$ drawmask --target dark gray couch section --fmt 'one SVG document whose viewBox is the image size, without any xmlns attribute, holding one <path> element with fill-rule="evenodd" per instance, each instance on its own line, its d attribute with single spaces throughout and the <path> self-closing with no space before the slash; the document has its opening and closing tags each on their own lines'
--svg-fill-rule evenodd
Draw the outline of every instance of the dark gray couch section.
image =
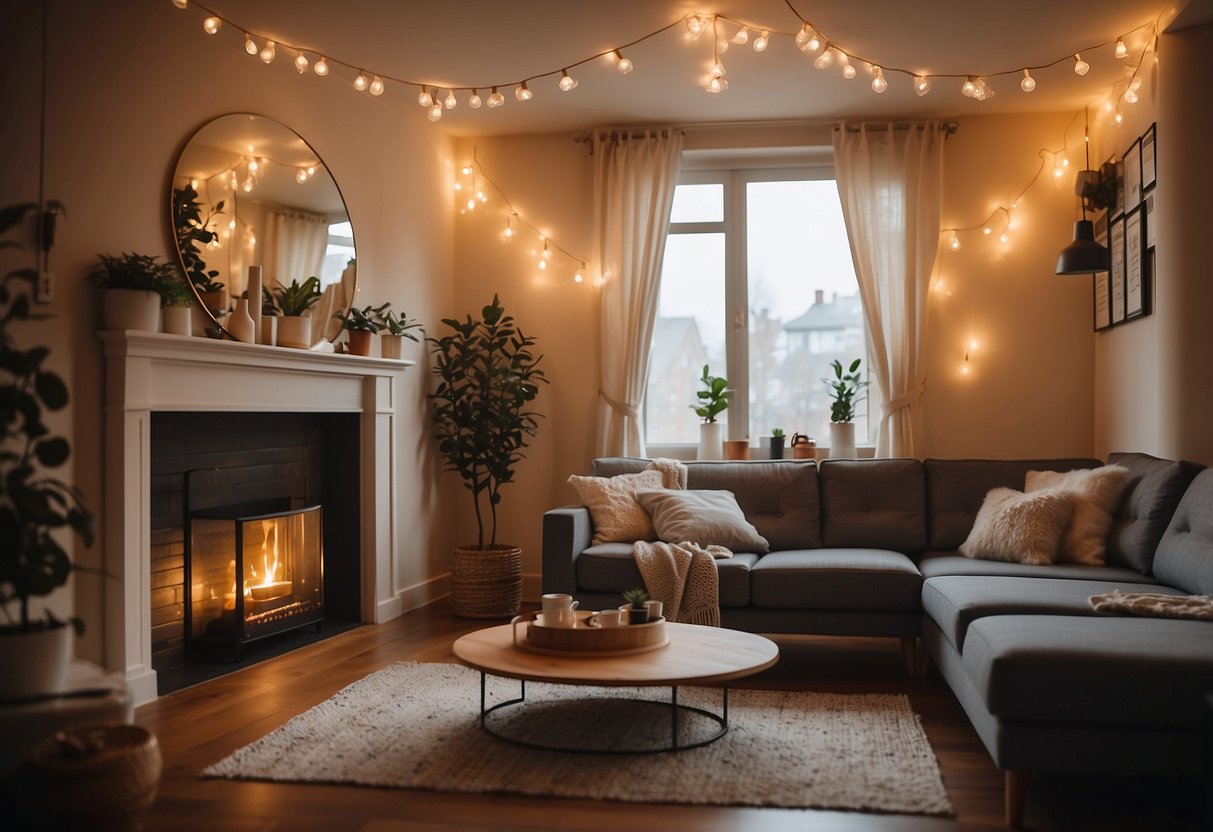
<svg viewBox="0 0 1213 832">
<path fill-rule="evenodd" d="M 917 562 L 924 579 L 953 575 L 1029 577 L 1076 580 L 1112 580 L 1130 583 L 1151 585 L 1157 583 L 1154 578 L 1127 567 L 1094 567 L 1077 564 L 1036 565 L 968 558 L 954 552 L 931 552 Z"/>
<path fill-rule="evenodd" d="M 926 509 L 925 486 L 922 463 L 912 459 L 891 459 L 874 466 L 869 460 L 825 460 L 820 467 L 822 518 L 822 545 L 831 548 L 859 547 L 891 550 L 905 553 L 921 551 L 926 543 Z"/>
<path fill-rule="evenodd" d="M 853 610 L 879 610 L 917 612 L 920 608 L 921 576 L 911 561 L 901 553 L 878 549 L 829 549 L 772 552 L 760 558 L 750 571 L 750 599 L 756 607 L 771 609 Z"/>
<path fill-rule="evenodd" d="M 1132 479 L 1120 512 L 1114 522 L 1108 543 L 1107 561 L 1109 565 L 1130 567 L 1144 574 L 1151 574 L 1154 554 L 1166 528 L 1188 486 L 1203 467 L 1197 463 L 1160 459 L 1143 453 L 1115 453 L 1110 455 L 1109 463 L 1128 467 Z"/>
</svg>

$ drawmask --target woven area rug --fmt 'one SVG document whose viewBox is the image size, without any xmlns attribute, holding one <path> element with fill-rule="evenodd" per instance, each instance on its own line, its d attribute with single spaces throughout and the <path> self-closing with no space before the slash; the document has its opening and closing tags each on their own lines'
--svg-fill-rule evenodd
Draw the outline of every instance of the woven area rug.
<svg viewBox="0 0 1213 832">
<path fill-rule="evenodd" d="M 729 693 L 729 734 L 705 748 L 653 755 L 574 754 L 524 748 L 486 735 L 478 726 L 480 674 L 462 665 L 400 662 L 370 675 L 202 772 L 207 777 L 427 789 L 450 792 L 500 793 L 644 802 L 843 809 L 939 815 L 952 813 L 935 758 L 918 718 L 902 695 L 845 695 L 732 689 Z M 525 706 L 501 710 L 492 724 L 500 732 L 535 742 L 607 749 L 617 742 L 631 749 L 648 742 L 669 742 L 669 710 L 617 701 L 621 697 L 668 701 L 669 689 L 572 687 L 527 683 Z M 679 702 L 720 713 L 721 690 L 708 688 L 679 688 Z M 716 725 L 692 713 L 681 721 L 683 745 L 710 735 Z M 489 705 L 519 696 L 518 681 L 488 677 Z"/>
</svg>

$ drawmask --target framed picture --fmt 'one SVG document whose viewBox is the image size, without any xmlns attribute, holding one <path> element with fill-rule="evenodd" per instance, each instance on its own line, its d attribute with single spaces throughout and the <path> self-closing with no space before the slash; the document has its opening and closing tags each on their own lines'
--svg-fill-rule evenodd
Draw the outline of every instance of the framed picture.
<svg viewBox="0 0 1213 832">
<path fill-rule="evenodd" d="M 1124 215 L 1124 235 L 1125 303 L 1124 316 L 1126 321 L 1146 315 L 1146 286 L 1144 209 L 1140 206 Z"/>
<path fill-rule="evenodd" d="M 1134 209 L 1140 204 L 1142 192 L 1142 167 L 1141 140 L 1137 139 L 1126 151 L 1123 157 L 1124 171 L 1124 189 L 1125 201 L 1123 209 L 1126 214 Z"/>
<path fill-rule="evenodd" d="M 1126 277 L 1125 268 L 1125 225 L 1123 217 L 1116 217 L 1111 222 L 1109 228 L 1109 235 L 1111 254 L 1111 271 L 1109 277 L 1110 287 L 1111 321 L 1113 325 L 1125 321 L 1125 281 Z"/>
<path fill-rule="evenodd" d="M 1145 195 L 1143 202 L 1145 213 L 1145 218 L 1146 232 L 1145 237 L 1147 250 L 1153 252 L 1156 246 L 1156 229 L 1157 225 L 1154 213 L 1155 205 L 1155 192 L 1153 189 Z"/>
<path fill-rule="evenodd" d="M 1142 186 L 1143 192 L 1148 191 L 1155 186 L 1157 161 L 1156 148 L 1156 124 L 1152 124 L 1141 138 Z"/>
<path fill-rule="evenodd" d="M 1110 275 L 1106 271 L 1093 274 L 1093 304 L 1094 330 L 1098 332 L 1112 327 L 1110 293 Z M 1098 211 L 1092 218 L 1095 241 L 1106 248 L 1108 244 L 1108 224 L 1106 211 Z"/>
<path fill-rule="evenodd" d="M 1125 195 L 1124 166 L 1123 159 L 1113 156 L 1106 164 L 1110 173 L 1114 178 L 1114 201 L 1109 207 L 1109 219 L 1114 218 L 1123 214 L 1125 209 Z"/>
</svg>

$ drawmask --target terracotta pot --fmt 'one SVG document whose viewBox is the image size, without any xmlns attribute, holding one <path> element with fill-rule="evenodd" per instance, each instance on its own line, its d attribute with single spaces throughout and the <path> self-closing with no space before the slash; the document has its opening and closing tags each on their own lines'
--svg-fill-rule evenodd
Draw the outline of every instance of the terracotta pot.
<svg viewBox="0 0 1213 832">
<path fill-rule="evenodd" d="M 724 458 L 728 460 L 745 460 L 749 459 L 749 439 L 728 440 L 724 440 Z"/>
<path fill-rule="evenodd" d="M 350 352 L 355 355 L 364 356 L 369 356 L 371 351 L 371 343 L 374 333 L 366 330 L 351 329 L 347 331 L 347 340 Z"/>
</svg>

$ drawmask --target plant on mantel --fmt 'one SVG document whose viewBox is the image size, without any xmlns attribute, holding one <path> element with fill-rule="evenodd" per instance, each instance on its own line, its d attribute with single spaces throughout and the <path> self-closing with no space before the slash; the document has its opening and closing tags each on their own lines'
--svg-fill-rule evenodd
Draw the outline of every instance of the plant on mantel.
<svg viewBox="0 0 1213 832">
<path fill-rule="evenodd" d="M 342 327 L 347 333 L 347 340 L 351 354 L 366 356 L 370 354 L 371 338 L 380 331 L 382 327 L 378 320 L 378 315 L 384 307 L 374 308 L 369 305 L 361 309 L 350 307 L 345 313 L 336 313 L 333 317 L 341 322 Z"/>
<path fill-rule="evenodd" d="M 0 283 L 0 421 L 4 430 L 0 442 L 0 604 L 6 620 L 0 624 L 0 646 L 14 638 L 52 631 L 65 631 L 68 622 L 80 633 L 84 623 L 74 616 L 65 623 L 44 607 L 40 616 L 31 606 L 32 599 L 46 597 L 65 584 L 74 568 L 59 532 L 66 530 L 79 535 L 87 547 L 93 543 L 93 519 L 77 489 L 47 472 L 67 464 L 71 451 L 69 440 L 54 434 L 44 421 L 45 412 L 62 410 L 69 402 L 68 387 L 61 377 L 44 366 L 50 350 L 44 346 L 23 348 L 15 341 L 15 330 L 30 331 L 22 324 L 48 318 L 31 310 L 31 295 L 39 274 L 36 268 L 20 268 L 7 272 Z M 0 237 L 40 208 L 34 203 L 0 208 Z M 19 693 L 30 693 L 19 685 L 36 683 L 26 678 L 10 679 L 30 672 L 27 667 L 0 667 L 5 682 L 15 681 Z M 0 247 L 11 248 L 15 244 L 5 239 Z"/>
</svg>

